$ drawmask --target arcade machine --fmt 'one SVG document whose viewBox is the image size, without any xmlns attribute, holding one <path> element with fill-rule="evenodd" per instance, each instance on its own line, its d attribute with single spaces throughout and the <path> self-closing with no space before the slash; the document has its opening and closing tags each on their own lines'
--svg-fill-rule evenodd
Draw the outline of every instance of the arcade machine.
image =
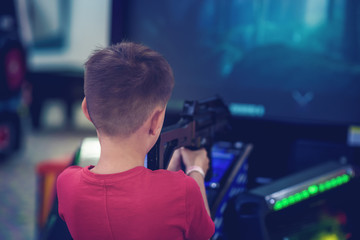
<svg viewBox="0 0 360 240">
<path fill-rule="evenodd" d="M 21 137 L 21 130 L 19 113 L 19 109 L 22 103 L 22 88 L 25 81 L 26 71 L 26 63 L 25 50 L 21 42 L 19 35 L 14 2 L 11 0 L 7 0 L 0 3 L 0 157 L 4 157 L 12 153 L 20 147 Z"/>
<path fill-rule="evenodd" d="M 226 235 L 224 239 L 261 240 L 351 240 L 360 239 L 360 232 L 358 227 L 360 222 L 360 194 L 358 194 L 359 184 L 359 174 L 356 167 L 335 161 L 331 161 L 297 173 L 239 195 L 229 203 L 224 215 L 225 222 L 224 227 Z"/>
<path fill-rule="evenodd" d="M 360 233 L 357 227 L 360 222 L 360 195 L 356 193 L 359 186 L 358 170 L 354 165 L 338 162 L 327 162 L 322 164 L 280 179 L 266 185 L 249 190 L 246 186 L 247 181 L 248 159 L 252 149 L 252 145 L 239 142 L 220 141 L 213 133 L 226 131 L 227 112 L 222 102 L 215 98 L 205 101 L 185 102 L 184 109 L 181 119 L 177 124 L 164 128 L 157 143 L 144 161 L 144 165 L 151 169 L 166 168 L 171 155 L 171 151 L 182 146 L 197 147 L 207 146 L 211 139 L 215 140 L 211 146 L 211 155 L 212 174 L 206 177 L 206 188 L 211 214 L 215 224 L 215 233 L 211 240 L 230 240 L 234 239 L 249 240 L 349 240 L 359 239 Z M 85 138 L 75 156 L 72 164 L 82 166 L 95 165 L 100 153 L 100 146 L 97 138 Z M 71 239 L 64 223 L 59 220 L 55 202 L 46 226 L 39 231 L 43 239 Z M 61 238 L 52 238 L 59 235 Z"/>
</svg>

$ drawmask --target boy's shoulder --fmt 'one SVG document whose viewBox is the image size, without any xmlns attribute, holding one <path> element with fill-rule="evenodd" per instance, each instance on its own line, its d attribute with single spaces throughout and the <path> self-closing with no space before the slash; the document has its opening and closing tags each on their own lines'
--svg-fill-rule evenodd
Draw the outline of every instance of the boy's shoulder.
<svg viewBox="0 0 360 240">
<path fill-rule="evenodd" d="M 70 177 L 72 178 L 77 176 L 75 175 L 80 175 L 81 171 L 82 171 L 82 167 L 78 166 L 70 166 L 61 172 L 57 178 L 57 182 L 62 182 Z"/>
<path fill-rule="evenodd" d="M 79 166 L 73 165 L 74 166 L 70 166 L 65 169 L 60 173 L 59 177 L 61 176 L 65 176 L 71 174 L 78 173 L 76 172 L 81 172 L 81 171 L 83 168 Z"/>
</svg>

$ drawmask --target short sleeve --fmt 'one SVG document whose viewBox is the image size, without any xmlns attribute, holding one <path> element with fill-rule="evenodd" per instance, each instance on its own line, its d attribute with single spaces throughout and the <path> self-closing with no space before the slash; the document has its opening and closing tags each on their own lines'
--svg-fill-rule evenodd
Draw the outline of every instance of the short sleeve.
<svg viewBox="0 0 360 240">
<path fill-rule="evenodd" d="M 64 220 L 62 209 L 62 201 L 60 201 L 61 197 L 62 197 L 63 189 L 63 173 L 65 172 L 62 172 L 57 178 L 56 187 L 58 202 L 58 213 L 61 219 Z"/>
<path fill-rule="evenodd" d="M 58 201 L 58 213 L 61 219 L 64 220 L 64 214 L 63 210 L 68 206 L 65 205 L 69 202 L 70 202 L 67 198 L 69 194 L 70 193 L 67 193 L 72 191 L 69 189 L 69 185 L 70 187 L 74 181 L 74 174 L 79 173 L 81 169 L 81 167 L 77 166 L 71 166 L 67 168 L 62 172 L 61 172 L 57 178 L 56 185 L 56 189 Z"/>
<path fill-rule="evenodd" d="M 187 230 L 185 234 L 186 239 L 193 240 L 199 240 L 208 239 L 214 234 L 215 228 L 214 224 L 207 212 L 205 206 L 204 201 L 202 197 L 200 189 L 198 185 L 195 180 L 188 176 L 186 179 L 186 218 Z"/>
</svg>

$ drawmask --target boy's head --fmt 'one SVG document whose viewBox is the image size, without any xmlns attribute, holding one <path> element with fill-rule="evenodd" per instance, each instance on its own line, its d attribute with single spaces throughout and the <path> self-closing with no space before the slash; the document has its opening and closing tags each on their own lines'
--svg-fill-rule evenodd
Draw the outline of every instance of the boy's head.
<svg viewBox="0 0 360 240">
<path fill-rule="evenodd" d="M 94 52 L 85 64 L 85 79 L 84 88 L 88 112 L 91 120 L 99 132 L 108 136 L 119 136 L 126 137 L 130 135 L 140 128 L 157 106 L 165 107 L 170 97 L 174 84 L 174 79 L 171 67 L 165 59 L 158 53 L 142 45 L 129 42 L 122 42 Z"/>
</svg>

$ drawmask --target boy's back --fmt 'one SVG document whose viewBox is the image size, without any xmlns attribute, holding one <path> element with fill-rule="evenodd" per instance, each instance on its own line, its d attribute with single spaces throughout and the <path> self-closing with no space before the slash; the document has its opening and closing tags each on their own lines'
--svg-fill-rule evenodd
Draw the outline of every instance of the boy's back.
<svg viewBox="0 0 360 240">
<path fill-rule="evenodd" d="M 174 79 L 171 67 L 161 55 L 145 46 L 128 42 L 123 42 L 94 52 L 85 64 L 84 90 L 85 96 L 82 105 L 83 113 L 95 126 L 101 147 L 100 156 L 96 166 L 84 168 L 74 166 L 67 169 L 59 176 L 57 186 L 59 205 L 59 214 L 66 223 L 73 238 L 82 240 L 101 239 L 191 239 L 201 240 L 210 238 L 214 231 L 214 225 L 210 217 L 204 182 L 204 178 L 209 162 L 205 150 L 191 151 L 187 149 L 179 149 L 174 153 L 167 170 L 152 171 L 144 167 L 144 159 L 159 137 L 164 120 L 166 107 L 174 85 Z M 183 161 L 187 175 L 178 171 Z"/>
<path fill-rule="evenodd" d="M 164 170 L 152 171 L 143 167 L 137 167 L 125 172 L 104 175 L 91 173 L 90 168 L 70 167 L 60 175 L 58 181 L 58 192 L 59 202 L 64 203 L 58 207 L 60 215 L 65 220 L 74 239 L 198 239 L 209 239 L 213 233 L 214 226 L 205 209 L 199 188 L 193 179 L 185 175 L 182 171 L 172 172 Z"/>
</svg>

